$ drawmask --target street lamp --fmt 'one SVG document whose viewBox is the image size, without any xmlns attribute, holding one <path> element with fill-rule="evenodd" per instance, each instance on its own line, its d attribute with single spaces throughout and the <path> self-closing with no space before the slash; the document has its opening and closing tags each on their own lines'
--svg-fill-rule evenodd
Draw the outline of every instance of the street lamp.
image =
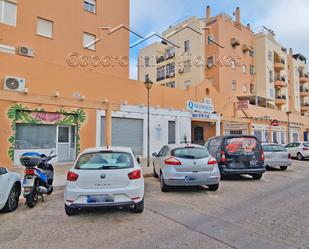
<svg viewBox="0 0 309 249">
<path fill-rule="evenodd" d="M 290 142 L 290 114 L 293 114 L 291 113 L 293 112 L 290 111 L 286 112 L 287 116 L 288 128 L 287 126 L 288 138 L 288 145 Z"/>
<path fill-rule="evenodd" d="M 153 83 L 150 79 L 146 79 L 145 83 L 144 83 L 147 90 L 147 109 L 148 111 L 147 116 L 148 114 L 147 123 L 147 167 L 150 167 L 150 91 L 153 85 Z"/>
</svg>

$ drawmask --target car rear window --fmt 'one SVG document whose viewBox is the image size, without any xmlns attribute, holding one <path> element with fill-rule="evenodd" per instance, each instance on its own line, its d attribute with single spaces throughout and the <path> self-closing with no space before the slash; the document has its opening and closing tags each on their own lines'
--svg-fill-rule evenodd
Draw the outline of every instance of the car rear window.
<svg viewBox="0 0 309 249">
<path fill-rule="evenodd" d="M 229 154 L 250 154 L 255 153 L 259 151 L 260 147 L 259 143 L 256 138 L 252 137 L 237 137 L 235 138 L 227 138 L 225 141 L 224 147 L 226 152 Z"/>
<path fill-rule="evenodd" d="M 267 152 L 282 152 L 287 150 L 283 147 L 284 146 L 279 145 L 264 145 L 262 146 L 264 151 Z"/>
<path fill-rule="evenodd" d="M 99 152 L 95 153 L 88 153 L 81 156 L 78 160 L 75 166 L 75 169 L 84 170 L 102 170 L 106 169 L 110 170 L 115 169 L 120 169 L 133 168 L 134 166 L 133 162 L 133 158 L 131 154 L 122 152 Z"/>
<path fill-rule="evenodd" d="M 207 149 L 205 148 L 190 147 L 186 148 L 178 148 L 171 151 L 171 155 L 178 158 L 187 159 L 202 159 L 208 157 L 209 157 L 209 153 Z"/>
</svg>

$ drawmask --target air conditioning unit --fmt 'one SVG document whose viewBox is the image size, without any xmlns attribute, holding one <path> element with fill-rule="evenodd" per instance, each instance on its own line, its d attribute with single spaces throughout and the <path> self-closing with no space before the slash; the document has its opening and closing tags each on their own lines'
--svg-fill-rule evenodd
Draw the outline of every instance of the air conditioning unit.
<svg viewBox="0 0 309 249">
<path fill-rule="evenodd" d="M 31 48 L 24 46 L 20 46 L 18 49 L 18 54 L 24 56 L 30 57 L 34 57 L 34 50 Z"/>
<path fill-rule="evenodd" d="M 184 73 L 184 68 L 181 68 L 177 71 L 180 73 Z"/>
<path fill-rule="evenodd" d="M 26 80 L 23 78 L 14 77 L 10 76 L 6 76 L 4 79 L 4 90 L 12 91 L 23 92 L 25 91 L 26 84 Z"/>
</svg>

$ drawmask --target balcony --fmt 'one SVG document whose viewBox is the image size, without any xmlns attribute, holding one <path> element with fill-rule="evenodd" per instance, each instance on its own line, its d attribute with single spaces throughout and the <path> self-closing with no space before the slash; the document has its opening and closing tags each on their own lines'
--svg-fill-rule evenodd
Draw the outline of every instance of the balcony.
<svg viewBox="0 0 309 249">
<path fill-rule="evenodd" d="M 309 103 L 305 102 L 303 103 L 301 103 L 301 112 L 309 112 Z"/>
<path fill-rule="evenodd" d="M 287 101 L 286 100 L 286 96 L 284 95 L 279 96 L 281 95 L 277 96 L 276 95 L 275 104 L 278 105 L 285 105 Z"/>
<path fill-rule="evenodd" d="M 285 77 L 277 76 L 275 79 L 274 85 L 276 86 L 274 87 L 282 88 L 287 87 L 286 81 Z"/>
<path fill-rule="evenodd" d="M 300 97 L 309 97 L 309 89 L 306 87 L 301 86 L 300 89 Z"/>
<path fill-rule="evenodd" d="M 165 57 L 163 56 L 158 57 L 156 59 L 156 63 L 159 64 L 165 61 Z"/>
<path fill-rule="evenodd" d="M 285 60 L 283 59 L 279 59 L 281 60 L 276 60 L 274 64 L 274 66 L 275 70 L 280 71 L 284 70 L 285 68 Z"/>
<path fill-rule="evenodd" d="M 300 74 L 300 83 L 303 84 L 307 83 L 308 81 L 308 74 Z"/>
</svg>

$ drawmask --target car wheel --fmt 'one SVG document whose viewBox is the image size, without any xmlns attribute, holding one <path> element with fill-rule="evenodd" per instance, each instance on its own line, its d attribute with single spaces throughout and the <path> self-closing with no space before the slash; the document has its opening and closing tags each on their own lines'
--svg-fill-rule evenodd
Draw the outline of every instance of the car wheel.
<svg viewBox="0 0 309 249">
<path fill-rule="evenodd" d="M 252 179 L 259 180 L 262 178 L 263 174 L 261 173 L 255 173 L 257 174 L 252 174 L 250 175 L 254 178 Z"/>
<path fill-rule="evenodd" d="M 216 185 L 208 185 L 209 191 L 215 192 L 216 191 L 219 189 L 219 184 L 214 184 Z"/>
<path fill-rule="evenodd" d="M 161 172 L 160 177 L 160 181 L 161 191 L 164 192 L 168 192 L 169 190 L 169 186 L 167 185 L 166 184 L 163 177 L 163 175 Z"/>
<path fill-rule="evenodd" d="M 280 169 L 283 171 L 287 170 L 288 167 L 286 166 L 280 166 Z"/>
<path fill-rule="evenodd" d="M 78 211 L 78 209 L 72 208 L 66 205 L 65 206 L 65 212 L 67 216 L 72 216 L 77 215 Z"/>
<path fill-rule="evenodd" d="M 153 166 L 153 174 L 154 178 L 158 178 L 158 175 L 156 173 L 154 163 Z"/>
<path fill-rule="evenodd" d="M 20 193 L 21 191 L 20 186 L 18 184 L 14 184 L 10 191 L 7 202 L 6 203 L 3 209 L 5 213 L 6 212 L 12 212 L 16 210 L 18 206 Z"/>
<path fill-rule="evenodd" d="M 297 158 L 299 161 L 303 160 L 303 157 L 301 153 L 297 153 Z"/>
<path fill-rule="evenodd" d="M 144 210 L 144 198 L 142 201 L 136 204 L 134 204 L 133 211 L 135 213 L 142 213 Z"/>
</svg>

